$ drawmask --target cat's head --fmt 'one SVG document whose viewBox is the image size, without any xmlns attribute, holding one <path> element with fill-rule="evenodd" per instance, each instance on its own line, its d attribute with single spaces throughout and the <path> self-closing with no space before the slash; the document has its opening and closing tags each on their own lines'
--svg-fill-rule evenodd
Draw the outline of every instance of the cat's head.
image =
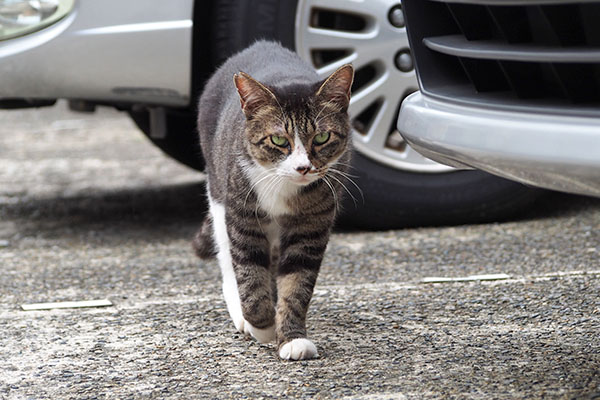
<svg viewBox="0 0 600 400">
<path fill-rule="evenodd" d="M 256 163 L 298 185 L 306 185 L 315 181 L 324 176 L 328 170 L 350 147 L 351 129 L 347 112 L 354 73 L 353 67 L 348 64 L 341 67 L 321 83 L 313 85 L 293 85 L 275 90 L 264 85 L 243 72 L 234 75 L 234 82 L 239 93 L 242 110 L 246 118 L 245 132 L 248 152 Z"/>
</svg>

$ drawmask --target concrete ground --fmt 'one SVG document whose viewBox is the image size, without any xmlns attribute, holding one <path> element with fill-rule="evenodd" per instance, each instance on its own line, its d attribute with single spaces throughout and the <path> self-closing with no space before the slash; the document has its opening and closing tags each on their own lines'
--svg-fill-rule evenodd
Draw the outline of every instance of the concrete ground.
<svg viewBox="0 0 600 400">
<path fill-rule="evenodd" d="M 122 113 L 105 109 L 93 115 L 73 114 L 61 106 L 49 109 L 0 112 L 0 399 L 190 399 L 195 398 L 456 399 L 593 399 L 600 398 L 600 199 L 553 194 L 543 199 L 519 221 L 496 224 L 374 232 L 346 232 L 333 234 L 310 310 L 309 331 L 321 354 L 319 359 L 300 362 L 281 362 L 271 345 L 260 345 L 235 334 L 220 293 L 218 264 L 196 260 L 190 249 L 190 239 L 204 211 L 202 175 L 175 164 L 150 145 Z M 113 307 L 22 312 L 20 304 L 109 298 Z M 425 277 L 456 277 L 495 273 L 509 274 L 509 279 L 486 282 L 421 283 Z"/>
</svg>

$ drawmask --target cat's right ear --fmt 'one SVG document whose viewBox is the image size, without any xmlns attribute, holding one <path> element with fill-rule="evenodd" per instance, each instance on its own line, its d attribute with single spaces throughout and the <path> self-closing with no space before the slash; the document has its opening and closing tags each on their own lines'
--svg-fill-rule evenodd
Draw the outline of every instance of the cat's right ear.
<svg viewBox="0 0 600 400">
<path fill-rule="evenodd" d="M 266 87 L 246 73 L 241 72 L 234 75 L 234 83 L 237 89 L 240 99 L 242 111 L 243 111 L 247 118 L 251 118 L 256 112 L 256 111 L 262 107 L 276 103 L 276 96 Z"/>
<path fill-rule="evenodd" d="M 332 73 L 321 85 L 317 92 L 317 97 L 320 97 L 329 103 L 338 105 L 342 111 L 346 111 L 348 107 L 350 99 L 352 86 L 354 78 L 354 67 L 350 64 L 345 64 Z"/>
</svg>

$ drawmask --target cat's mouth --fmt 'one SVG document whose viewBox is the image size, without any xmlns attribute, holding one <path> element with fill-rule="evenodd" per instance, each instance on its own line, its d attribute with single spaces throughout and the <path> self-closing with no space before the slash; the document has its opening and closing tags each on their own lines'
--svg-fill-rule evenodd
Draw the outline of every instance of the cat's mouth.
<svg viewBox="0 0 600 400">
<path fill-rule="evenodd" d="M 291 181 L 296 184 L 300 186 L 305 186 L 314 182 L 320 179 L 324 176 L 325 172 L 316 171 L 312 171 L 306 174 L 298 174 L 298 175 L 291 178 Z"/>
<path fill-rule="evenodd" d="M 314 182 L 320 178 L 319 176 L 313 175 L 302 175 L 292 178 L 292 182 L 298 185 L 303 186 L 307 185 Z"/>
</svg>

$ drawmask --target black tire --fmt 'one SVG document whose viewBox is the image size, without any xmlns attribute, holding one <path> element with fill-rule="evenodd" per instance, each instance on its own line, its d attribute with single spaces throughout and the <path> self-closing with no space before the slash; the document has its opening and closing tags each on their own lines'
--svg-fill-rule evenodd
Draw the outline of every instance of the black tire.
<svg viewBox="0 0 600 400">
<path fill-rule="evenodd" d="M 204 162 L 201 152 L 197 133 L 195 112 L 187 110 L 182 110 L 166 109 L 166 130 L 163 137 L 157 138 L 152 137 L 150 133 L 150 121 L 149 112 L 146 110 L 128 111 L 131 117 L 139 128 L 143 131 L 151 142 L 161 149 L 164 153 L 191 168 L 198 170 L 204 170 Z"/>
<path fill-rule="evenodd" d="M 352 171 L 353 179 L 362 190 L 364 196 L 351 184 L 346 185 L 355 199 L 348 195 L 345 197 L 343 210 L 339 222 L 343 227 L 359 227 L 365 229 L 390 229 L 402 227 L 441 225 L 453 225 L 497 221 L 523 212 L 541 191 L 479 171 L 468 170 L 435 174 L 422 174 L 399 171 L 378 163 L 360 154 L 354 154 Z"/>
<path fill-rule="evenodd" d="M 220 65 L 231 55 L 244 49 L 259 39 L 268 39 L 277 41 L 287 48 L 294 49 L 294 28 L 296 9 L 296 0 L 215 0 L 213 11 L 214 13 L 212 28 L 211 42 L 212 46 L 211 53 L 216 65 Z"/>
</svg>

